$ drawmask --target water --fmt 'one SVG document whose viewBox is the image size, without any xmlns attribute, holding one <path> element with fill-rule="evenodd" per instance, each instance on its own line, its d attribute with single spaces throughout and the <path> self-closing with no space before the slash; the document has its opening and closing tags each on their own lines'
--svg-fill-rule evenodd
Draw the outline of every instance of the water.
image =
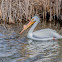
<svg viewBox="0 0 62 62">
<path fill-rule="evenodd" d="M 62 40 L 58 41 L 59 40 L 52 41 L 54 40 L 48 41 L 36 41 L 29 39 L 25 38 L 27 37 L 22 37 L 22 38 L 17 35 L 19 34 L 15 33 L 17 32 L 12 29 L 10 32 L 10 30 L 6 30 L 4 27 L 0 26 L 0 62 L 62 62 Z"/>
</svg>

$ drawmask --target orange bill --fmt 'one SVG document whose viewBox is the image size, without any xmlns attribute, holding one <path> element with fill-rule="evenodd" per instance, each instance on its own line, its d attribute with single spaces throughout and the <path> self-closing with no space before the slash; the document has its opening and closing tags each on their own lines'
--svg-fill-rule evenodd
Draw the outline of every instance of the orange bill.
<svg viewBox="0 0 62 62">
<path fill-rule="evenodd" d="M 21 32 L 20 33 L 20 34 L 24 31 L 34 23 L 36 22 L 34 21 L 33 20 L 33 19 L 26 25 L 25 26 Z"/>
</svg>

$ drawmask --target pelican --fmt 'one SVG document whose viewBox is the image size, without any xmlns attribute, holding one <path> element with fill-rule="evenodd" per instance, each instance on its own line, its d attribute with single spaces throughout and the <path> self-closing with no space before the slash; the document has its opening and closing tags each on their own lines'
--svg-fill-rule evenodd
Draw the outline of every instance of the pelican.
<svg viewBox="0 0 62 62">
<path fill-rule="evenodd" d="M 62 36 L 58 34 L 55 30 L 51 29 L 47 28 L 49 29 L 43 29 L 33 32 L 35 28 L 40 21 L 40 18 L 38 16 L 34 16 L 31 20 L 27 25 L 24 25 L 24 27 L 22 31 L 21 30 L 20 34 L 30 26 L 33 25 L 30 29 L 27 35 L 27 39 L 28 38 L 35 40 L 52 40 L 53 38 L 53 40 L 57 39 L 61 39 L 62 37 Z"/>
</svg>

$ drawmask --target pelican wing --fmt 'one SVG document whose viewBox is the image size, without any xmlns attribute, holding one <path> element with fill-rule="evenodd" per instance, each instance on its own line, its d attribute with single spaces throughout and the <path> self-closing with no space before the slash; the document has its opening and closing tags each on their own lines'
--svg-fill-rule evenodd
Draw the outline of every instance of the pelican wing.
<svg viewBox="0 0 62 62">
<path fill-rule="evenodd" d="M 50 38 L 54 37 L 57 38 L 55 37 L 60 35 L 58 34 L 57 34 L 55 30 L 49 29 L 43 29 L 41 30 L 40 30 L 33 32 L 33 37 L 38 38 L 42 38 L 40 39 L 46 38 Z"/>
</svg>

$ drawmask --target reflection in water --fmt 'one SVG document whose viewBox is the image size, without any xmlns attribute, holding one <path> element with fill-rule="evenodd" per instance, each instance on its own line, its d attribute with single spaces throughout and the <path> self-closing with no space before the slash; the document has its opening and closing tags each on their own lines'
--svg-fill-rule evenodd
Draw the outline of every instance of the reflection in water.
<svg viewBox="0 0 62 62">
<path fill-rule="evenodd" d="M 30 58 L 34 58 L 35 61 L 37 61 L 38 58 L 38 62 L 45 61 L 46 62 L 46 61 L 48 62 L 48 61 L 51 61 L 53 58 L 56 58 L 56 56 L 58 56 L 60 52 L 60 47 L 57 41 L 33 41 L 33 40 L 28 40 L 29 44 L 27 47 L 29 51 L 31 51 L 31 53 L 30 53 Z M 31 43 L 30 43 L 31 42 Z M 39 57 L 39 58 L 38 57 Z"/>
<path fill-rule="evenodd" d="M 50 41 L 36 41 L 29 39 L 25 38 L 27 37 L 20 38 L 20 35 L 18 38 L 16 33 L 17 32 L 13 31 L 10 32 L 6 30 L 2 27 L 0 27 L 0 62 L 62 62 L 62 42 L 60 41 L 52 41 L 54 40 Z"/>
<path fill-rule="evenodd" d="M 26 39 L 28 40 L 24 40 L 26 41 L 30 44 L 26 45 L 26 50 L 30 52 L 29 53 L 28 58 L 21 60 L 23 61 L 20 60 L 16 62 L 21 62 L 19 61 L 24 62 L 61 62 L 62 61 L 61 56 L 62 58 L 62 55 L 60 55 L 61 53 L 61 49 L 60 42 L 62 41 L 52 41 L 54 40 L 48 41 L 35 41 L 30 39 Z"/>
</svg>

